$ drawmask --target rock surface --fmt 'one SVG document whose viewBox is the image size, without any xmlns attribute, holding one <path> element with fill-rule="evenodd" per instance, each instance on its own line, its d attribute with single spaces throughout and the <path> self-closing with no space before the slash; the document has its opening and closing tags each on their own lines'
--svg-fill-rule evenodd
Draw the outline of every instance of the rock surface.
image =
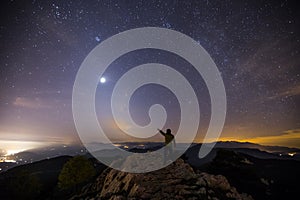
<svg viewBox="0 0 300 200">
<path fill-rule="evenodd" d="M 186 163 L 182 159 L 178 159 L 177 161 L 162 169 L 152 172 L 142 174 L 138 174 L 122 172 L 109 168 L 104 171 L 96 180 L 95 182 L 85 187 L 80 195 L 75 196 L 71 199 L 102 199 L 117 200 L 130 199 L 134 200 L 141 199 L 188 199 L 209 199 L 213 200 L 222 199 L 232 199 L 243 200 L 252 199 L 252 197 L 246 194 L 239 194 L 236 189 L 230 185 L 225 177 L 221 175 L 213 175 L 205 173 L 197 173 Z"/>
</svg>

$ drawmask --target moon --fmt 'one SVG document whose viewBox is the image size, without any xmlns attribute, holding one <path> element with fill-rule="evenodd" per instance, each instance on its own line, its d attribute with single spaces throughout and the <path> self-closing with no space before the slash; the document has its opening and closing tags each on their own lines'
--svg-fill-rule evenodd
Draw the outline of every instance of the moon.
<svg viewBox="0 0 300 200">
<path fill-rule="evenodd" d="M 105 77 L 101 77 L 100 79 L 100 83 L 105 83 L 106 82 L 106 78 Z"/>
</svg>

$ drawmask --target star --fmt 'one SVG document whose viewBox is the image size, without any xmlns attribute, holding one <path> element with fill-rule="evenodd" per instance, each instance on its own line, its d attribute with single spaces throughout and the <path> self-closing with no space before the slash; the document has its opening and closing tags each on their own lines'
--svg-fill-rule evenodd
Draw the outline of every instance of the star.
<svg viewBox="0 0 300 200">
<path fill-rule="evenodd" d="M 97 42 L 100 42 L 101 40 L 99 36 L 96 36 L 95 39 Z"/>
</svg>

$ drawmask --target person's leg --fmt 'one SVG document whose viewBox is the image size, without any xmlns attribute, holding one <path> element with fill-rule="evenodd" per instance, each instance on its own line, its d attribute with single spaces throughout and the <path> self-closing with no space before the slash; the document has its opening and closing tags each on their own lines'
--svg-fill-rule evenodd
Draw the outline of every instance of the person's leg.
<svg viewBox="0 0 300 200">
<path fill-rule="evenodd" d="M 174 150 L 172 145 L 171 143 L 169 150 L 169 159 L 173 160 L 174 156 Z"/>
<path fill-rule="evenodd" d="M 164 153 L 163 160 L 163 164 L 166 164 L 167 158 L 167 148 L 169 147 L 165 146 L 164 147 Z"/>
<path fill-rule="evenodd" d="M 167 148 L 167 160 L 173 159 L 172 158 L 172 146 L 170 143 L 168 144 L 166 150 Z"/>
</svg>

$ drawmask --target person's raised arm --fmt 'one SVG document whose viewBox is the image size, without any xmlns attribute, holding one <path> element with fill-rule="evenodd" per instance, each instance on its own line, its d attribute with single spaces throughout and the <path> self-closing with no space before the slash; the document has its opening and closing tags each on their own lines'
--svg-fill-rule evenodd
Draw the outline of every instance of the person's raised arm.
<svg viewBox="0 0 300 200">
<path fill-rule="evenodd" d="M 157 130 L 164 136 L 167 134 L 162 131 L 163 130 L 158 129 Z"/>
</svg>

